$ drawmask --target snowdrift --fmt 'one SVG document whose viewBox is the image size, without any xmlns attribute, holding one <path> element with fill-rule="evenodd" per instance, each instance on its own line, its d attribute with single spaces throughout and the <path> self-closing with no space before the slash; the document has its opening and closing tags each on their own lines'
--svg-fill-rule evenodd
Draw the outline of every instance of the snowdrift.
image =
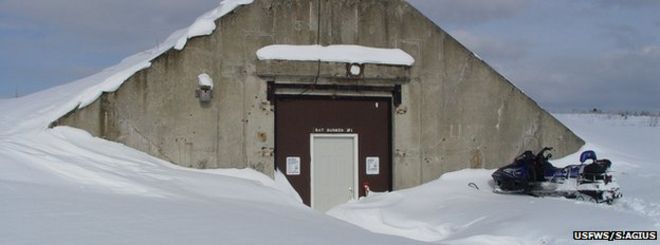
<svg viewBox="0 0 660 245">
<path fill-rule="evenodd" d="M 440 179 L 419 187 L 390 193 L 377 193 L 367 198 L 340 206 L 327 212 L 331 215 L 378 233 L 393 234 L 418 240 L 458 244 L 552 244 L 585 243 L 572 240 L 572 230 L 626 230 L 630 231 L 645 230 L 658 230 L 660 226 L 660 192 L 656 189 L 660 184 L 660 164 L 654 154 L 660 144 L 660 128 L 648 123 L 658 119 L 646 117 L 635 117 L 627 118 L 609 115 L 582 115 L 558 114 L 558 118 L 589 143 L 583 148 L 595 150 L 601 158 L 607 158 L 613 161 L 613 168 L 625 195 L 612 206 L 559 198 L 538 198 L 521 195 L 503 195 L 493 193 L 494 184 L 490 178 L 494 170 L 465 170 L 443 175 Z M 579 153 L 552 162 L 555 166 L 562 166 L 578 163 Z M 470 188 L 468 183 L 475 183 L 480 189 Z"/>
<path fill-rule="evenodd" d="M 4 136 L 0 140 L 0 244 L 264 244 L 268 243 L 283 244 L 406 244 L 415 242 L 406 239 L 374 234 L 316 212 L 301 204 L 299 198 L 283 177 L 273 180 L 253 170 L 194 170 L 184 169 L 119 144 L 96 138 L 81 130 L 65 127 L 58 127 L 50 130 Z"/>
</svg>

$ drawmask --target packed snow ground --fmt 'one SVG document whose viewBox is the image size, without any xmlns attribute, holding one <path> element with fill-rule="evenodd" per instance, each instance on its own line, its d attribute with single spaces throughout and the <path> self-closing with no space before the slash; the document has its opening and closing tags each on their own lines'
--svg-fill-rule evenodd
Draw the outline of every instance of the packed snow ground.
<svg viewBox="0 0 660 245">
<path fill-rule="evenodd" d="M 416 188 L 388 193 L 378 194 L 334 208 L 329 214 L 338 218 L 358 225 L 375 232 L 398 235 L 418 240 L 454 244 L 547 244 L 586 243 L 572 240 L 572 230 L 626 230 L 631 231 L 660 229 L 660 162 L 656 156 L 660 142 L 660 127 L 654 127 L 654 117 L 634 117 L 626 118 L 612 115 L 560 114 L 556 117 L 589 143 L 583 148 L 595 150 L 600 158 L 613 160 L 613 169 L 625 196 L 611 206 L 603 204 L 588 203 L 560 198 L 538 198 L 521 195 L 503 195 L 493 193 L 492 170 L 465 170 L 446 174 L 437 180 Z M 556 167 L 578 163 L 578 153 L 552 162 Z M 468 187 L 471 182 L 478 185 L 479 190 Z M 628 241 L 624 244 L 641 243 Z"/>
<path fill-rule="evenodd" d="M 409 239 L 372 233 L 352 225 L 314 211 L 301 204 L 298 196 L 281 177 L 275 181 L 253 170 L 211 170 L 207 171 L 183 169 L 120 144 L 96 138 L 81 130 L 67 127 L 47 129 L 35 122 L 44 122 L 50 105 L 57 101 L 59 88 L 17 100 L 0 100 L 0 114 L 22 115 L 18 118 L 0 117 L 0 244 L 409 244 L 419 243 Z"/>
</svg>

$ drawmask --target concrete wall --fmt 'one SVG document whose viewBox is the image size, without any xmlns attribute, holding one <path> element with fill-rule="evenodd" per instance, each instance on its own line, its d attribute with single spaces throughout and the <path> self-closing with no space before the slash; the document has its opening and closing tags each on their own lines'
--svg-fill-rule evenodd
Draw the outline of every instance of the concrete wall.
<svg viewBox="0 0 660 245">
<path fill-rule="evenodd" d="M 274 123 L 273 109 L 266 99 L 266 78 L 257 76 L 256 50 L 271 44 L 357 44 L 366 46 L 403 49 L 417 60 L 409 72 L 409 81 L 403 85 L 403 104 L 394 111 L 394 188 L 398 189 L 417 185 L 435 179 L 443 173 L 465 168 L 493 168 L 507 163 L 522 150 L 553 146 L 557 157 L 577 151 L 583 142 L 498 73 L 403 0 L 256 0 L 253 4 L 243 7 L 217 21 L 218 28 L 213 35 L 191 39 L 183 51 L 172 50 L 154 60 L 152 67 L 135 74 L 117 92 L 105 94 L 94 104 L 63 117 L 56 123 L 85 129 L 98 136 L 117 141 L 180 165 L 197 168 L 236 168 L 251 167 L 268 174 L 273 173 Z M 214 99 L 209 105 L 200 104 L 194 94 L 199 73 L 208 73 L 215 82 Z M 291 82 L 310 82 L 314 79 L 300 78 Z M 384 81 L 366 81 L 361 84 L 380 83 Z M 326 78 L 325 83 L 337 82 Z"/>
</svg>

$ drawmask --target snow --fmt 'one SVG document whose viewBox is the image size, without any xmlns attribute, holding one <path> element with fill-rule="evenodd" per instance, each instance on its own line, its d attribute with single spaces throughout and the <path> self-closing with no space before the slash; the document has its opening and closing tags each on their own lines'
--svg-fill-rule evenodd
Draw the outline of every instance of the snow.
<svg viewBox="0 0 660 245">
<path fill-rule="evenodd" d="M 415 61 L 414 58 L 402 50 L 398 49 L 388 49 L 367 47 L 355 45 L 332 45 L 328 46 L 312 45 L 272 45 L 264 47 L 257 51 L 257 56 L 259 60 L 281 60 L 306 61 L 339 62 L 365 64 L 365 63 L 376 64 L 412 66 Z"/>
<path fill-rule="evenodd" d="M 209 75 L 205 73 L 198 75 L 198 79 L 199 85 L 200 87 L 205 86 L 210 87 L 212 90 L 214 86 L 214 85 L 213 81 Z"/>
<path fill-rule="evenodd" d="M 177 37 L 177 41 L 174 48 L 178 50 L 182 50 L 187 42 L 187 40 L 194 37 L 201 36 L 210 35 L 216 29 L 215 20 L 216 20 L 229 13 L 239 6 L 251 4 L 254 0 L 225 0 L 220 3 L 219 7 L 208 12 L 201 16 L 189 27 L 185 29 L 180 31 L 180 35 L 176 35 Z"/>
<path fill-rule="evenodd" d="M 658 118 L 646 117 L 633 117 L 625 118 L 611 115 L 557 114 L 560 120 L 589 143 L 582 150 L 594 149 L 599 157 L 612 160 L 615 174 L 625 196 L 612 206 L 558 198 L 538 198 L 520 195 L 504 195 L 492 193 L 493 185 L 490 174 L 495 170 L 464 170 L 446 174 L 437 180 L 415 188 L 389 193 L 380 193 L 331 209 L 328 214 L 375 232 L 396 235 L 418 240 L 451 244 L 557 244 L 584 243 L 572 241 L 572 230 L 660 230 L 660 192 L 656 189 L 660 184 L 660 165 L 654 155 L 660 142 L 660 129 L 652 123 Z M 578 163 L 579 152 L 568 157 L 553 161 L 555 167 Z M 477 184 L 479 190 L 468 187 L 469 182 Z"/>
<path fill-rule="evenodd" d="M 208 170 L 195 170 L 182 168 L 122 145 L 93 137 L 83 130 L 66 127 L 58 127 L 51 129 L 34 131 L 30 130 L 0 137 L 0 229 L 0 244 L 267 244 L 415 244 L 410 240 L 371 233 L 316 212 L 301 204 L 299 197 L 287 183 L 283 183 L 281 174 L 274 180 L 256 171 L 248 169 Z M 4 133 L 6 128 L 0 128 L 0 134 Z M 27 108 L 19 106 L 11 110 Z M 5 108 L 2 112 L 12 112 Z"/>
</svg>

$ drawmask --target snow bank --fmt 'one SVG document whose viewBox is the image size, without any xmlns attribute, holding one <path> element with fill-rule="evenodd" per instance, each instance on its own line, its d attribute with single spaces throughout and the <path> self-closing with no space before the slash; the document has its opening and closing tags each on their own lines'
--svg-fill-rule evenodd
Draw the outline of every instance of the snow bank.
<svg viewBox="0 0 660 245">
<path fill-rule="evenodd" d="M 389 193 L 382 193 L 345 204 L 328 211 L 330 215 L 378 233 L 397 235 L 423 241 L 430 241 L 451 244 L 565 244 L 576 243 L 572 239 L 572 230 L 658 230 L 660 226 L 660 192 L 656 189 L 660 184 L 660 164 L 655 156 L 660 142 L 660 128 L 648 124 L 649 117 L 611 117 L 599 115 L 560 115 L 555 116 L 589 143 L 582 150 L 594 149 L 599 157 L 612 160 L 616 178 L 625 196 L 612 206 L 551 197 L 539 198 L 523 195 L 503 195 L 493 193 L 494 184 L 490 175 L 495 170 L 464 170 L 445 174 L 437 180 L 415 188 Z M 578 163 L 579 152 L 565 158 L 552 161 L 555 167 Z M 468 187 L 469 183 L 475 183 L 479 190 Z"/>
<path fill-rule="evenodd" d="M 93 137 L 85 131 L 67 127 L 57 127 L 50 130 L 0 137 L 0 238 L 0 244 L 235 244 L 412 244 L 410 240 L 374 234 L 316 212 L 301 204 L 294 190 L 281 187 L 270 178 L 253 170 L 192 170 L 176 166 L 120 144 Z"/>
<path fill-rule="evenodd" d="M 311 45 L 272 45 L 264 47 L 257 51 L 257 57 L 261 60 L 283 60 L 306 61 L 341 62 L 362 64 L 366 63 L 377 64 L 410 66 L 415 62 L 414 58 L 402 50 L 398 49 L 390 49 L 374 48 L 355 45 L 333 45 L 329 46 Z"/>
</svg>

